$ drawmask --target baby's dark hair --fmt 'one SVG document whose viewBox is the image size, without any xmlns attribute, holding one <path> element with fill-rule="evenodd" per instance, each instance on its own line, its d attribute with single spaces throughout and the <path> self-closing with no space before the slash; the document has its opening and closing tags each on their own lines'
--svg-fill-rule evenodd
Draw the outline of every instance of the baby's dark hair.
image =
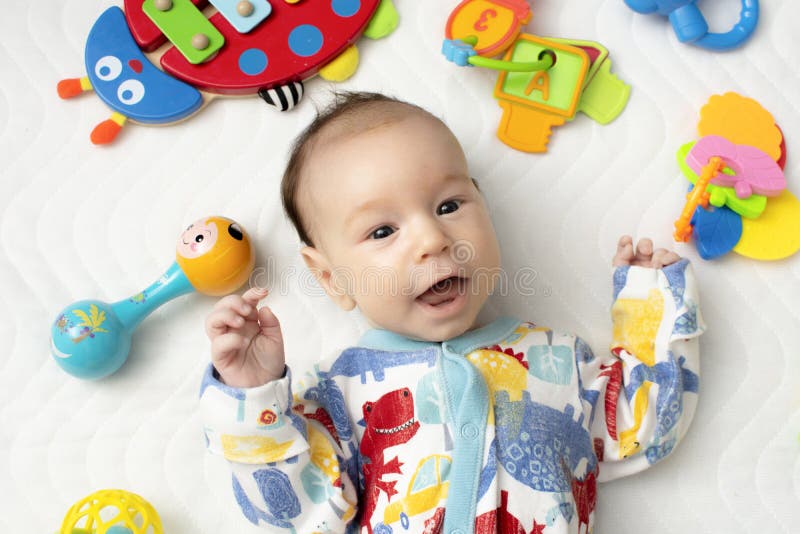
<svg viewBox="0 0 800 534">
<path fill-rule="evenodd" d="M 369 92 L 337 92 L 329 105 L 317 113 L 316 117 L 295 139 L 287 165 L 282 178 L 281 193 L 284 210 L 295 228 L 301 241 L 306 245 L 313 246 L 312 240 L 305 225 L 298 208 L 297 195 L 300 180 L 306 160 L 325 127 L 333 123 L 344 122 L 345 134 L 356 134 L 397 120 L 404 115 L 397 113 L 387 113 L 383 116 L 368 116 L 370 111 L 374 112 L 381 108 L 393 108 L 397 110 L 421 112 L 430 115 L 427 111 L 415 105 L 386 95 Z"/>
</svg>

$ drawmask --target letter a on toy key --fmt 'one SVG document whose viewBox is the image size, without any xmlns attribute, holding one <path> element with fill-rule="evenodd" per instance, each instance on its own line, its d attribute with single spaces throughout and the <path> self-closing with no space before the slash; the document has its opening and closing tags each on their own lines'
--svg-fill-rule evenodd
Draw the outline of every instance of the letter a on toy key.
<svg viewBox="0 0 800 534">
<path fill-rule="evenodd" d="M 525 94 L 529 96 L 535 90 L 540 91 L 542 100 L 546 102 L 549 100 L 549 93 L 550 79 L 547 71 L 537 71 L 532 78 L 525 90 Z"/>
<path fill-rule="evenodd" d="M 497 135 L 503 142 L 516 149 L 529 152 L 545 152 L 551 129 L 573 118 L 577 110 L 590 64 L 588 54 L 580 48 L 522 33 L 503 58 L 507 61 L 520 62 L 538 61 L 545 54 L 553 54 L 557 59 L 550 69 L 528 72 L 500 72 L 494 93 L 503 112 Z"/>
</svg>

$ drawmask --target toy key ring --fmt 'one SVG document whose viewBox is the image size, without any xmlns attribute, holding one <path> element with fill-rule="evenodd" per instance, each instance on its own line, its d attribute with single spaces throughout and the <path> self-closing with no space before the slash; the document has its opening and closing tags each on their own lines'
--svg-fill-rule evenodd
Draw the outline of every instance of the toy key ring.
<svg viewBox="0 0 800 534">
<path fill-rule="evenodd" d="M 442 48 L 442 54 L 450 61 L 459 66 L 474 66 L 509 72 L 528 72 L 549 70 L 555 63 L 556 59 L 555 52 L 548 49 L 540 51 L 536 62 L 520 62 L 487 58 L 477 54 L 474 48 L 478 41 L 478 37 L 470 35 L 461 39 L 445 39 Z"/>
<path fill-rule="evenodd" d="M 728 50 L 736 47 L 743 43 L 754 31 L 757 24 L 759 13 L 759 7 L 758 0 L 741 0 L 742 8 L 739 21 L 730 31 L 723 33 L 709 33 L 707 23 L 702 13 L 696 5 L 696 0 L 625 0 L 626 5 L 637 12 L 644 14 L 657 13 L 668 16 L 679 41 L 690 43 L 703 48 L 714 50 Z"/>
</svg>

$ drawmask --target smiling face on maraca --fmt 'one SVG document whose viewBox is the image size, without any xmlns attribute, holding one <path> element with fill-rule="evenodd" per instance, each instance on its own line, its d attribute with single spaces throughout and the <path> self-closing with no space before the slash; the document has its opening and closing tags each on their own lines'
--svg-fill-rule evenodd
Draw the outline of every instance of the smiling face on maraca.
<svg viewBox="0 0 800 534">
<path fill-rule="evenodd" d="M 187 228 L 182 234 L 177 245 L 177 253 L 187 259 L 191 259 L 196 258 L 210 251 L 218 239 L 219 231 L 216 223 L 211 220 L 202 219 L 190 225 Z M 235 222 L 233 225 L 239 226 Z"/>
<path fill-rule="evenodd" d="M 250 239 L 238 223 L 225 217 L 213 216 L 194 221 L 181 235 L 177 244 L 176 261 L 192 285 L 197 291 L 208 295 L 221 296 L 236 290 L 246 281 L 254 265 L 255 257 Z"/>
</svg>

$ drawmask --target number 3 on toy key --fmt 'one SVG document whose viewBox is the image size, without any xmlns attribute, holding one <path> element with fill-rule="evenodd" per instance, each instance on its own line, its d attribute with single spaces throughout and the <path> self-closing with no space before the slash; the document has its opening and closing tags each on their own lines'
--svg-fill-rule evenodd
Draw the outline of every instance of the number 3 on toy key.
<svg viewBox="0 0 800 534">
<path fill-rule="evenodd" d="M 497 12 L 493 9 L 487 9 L 482 12 L 479 19 L 474 23 L 473 28 L 477 31 L 485 31 L 489 29 L 487 23 L 491 17 L 491 19 L 497 18 Z"/>
</svg>

